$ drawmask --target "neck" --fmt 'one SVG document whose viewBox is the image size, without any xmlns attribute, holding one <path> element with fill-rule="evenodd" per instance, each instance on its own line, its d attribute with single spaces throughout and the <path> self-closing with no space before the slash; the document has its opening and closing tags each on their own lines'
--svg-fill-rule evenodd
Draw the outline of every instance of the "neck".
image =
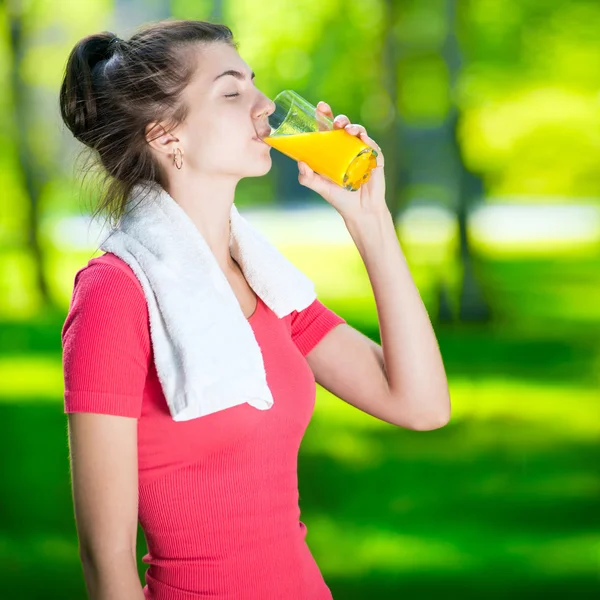
<svg viewBox="0 0 600 600">
<path fill-rule="evenodd" d="M 237 181 L 230 178 L 218 178 L 199 175 L 192 180 L 182 177 L 164 186 L 167 193 L 177 202 L 190 218 L 207 243 L 222 270 L 227 271 L 235 268 L 235 263 L 231 256 L 229 247 L 230 237 L 230 213 L 234 198 Z"/>
</svg>

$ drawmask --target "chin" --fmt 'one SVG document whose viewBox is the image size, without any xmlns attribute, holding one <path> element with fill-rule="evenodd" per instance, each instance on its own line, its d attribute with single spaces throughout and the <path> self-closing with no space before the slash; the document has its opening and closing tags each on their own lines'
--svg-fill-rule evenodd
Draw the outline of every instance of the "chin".
<svg viewBox="0 0 600 600">
<path fill-rule="evenodd" d="M 245 177 L 258 177 L 262 176 L 266 174 L 271 170 L 272 166 L 272 161 L 269 155 L 264 161 L 257 161 L 256 166 L 252 169 L 248 171 Z"/>
</svg>

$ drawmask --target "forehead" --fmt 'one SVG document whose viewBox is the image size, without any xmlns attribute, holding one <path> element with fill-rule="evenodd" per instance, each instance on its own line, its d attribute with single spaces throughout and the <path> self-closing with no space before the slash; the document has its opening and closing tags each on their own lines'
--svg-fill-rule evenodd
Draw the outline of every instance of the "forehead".
<svg viewBox="0 0 600 600">
<path fill-rule="evenodd" d="M 241 72 L 249 77 L 252 71 L 248 64 L 241 58 L 237 50 L 226 43 L 219 42 L 201 46 L 195 53 L 197 60 L 197 69 L 192 83 L 205 88 L 208 92 L 210 88 L 215 87 L 221 83 L 234 80 L 232 76 L 226 76 L 215 80 L 216 77 L 228 70 L 236 70 Z"/>
</svg>

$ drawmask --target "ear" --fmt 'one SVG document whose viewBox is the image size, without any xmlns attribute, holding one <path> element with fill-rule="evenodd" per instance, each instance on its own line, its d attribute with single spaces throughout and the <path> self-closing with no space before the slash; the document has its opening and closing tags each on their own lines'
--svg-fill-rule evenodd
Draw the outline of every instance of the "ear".
<svg viewBox="0 0 600 600">
<path fill-rule="evenodd" d="M 158 122 L 150 122 L 145 129 L 145 139 L 150 146 L 159 152 L 168 155 L 172 154 L 179 143 L 179 138 L 171 132 L 167 132 L 163 124 Z"/>
</svg>

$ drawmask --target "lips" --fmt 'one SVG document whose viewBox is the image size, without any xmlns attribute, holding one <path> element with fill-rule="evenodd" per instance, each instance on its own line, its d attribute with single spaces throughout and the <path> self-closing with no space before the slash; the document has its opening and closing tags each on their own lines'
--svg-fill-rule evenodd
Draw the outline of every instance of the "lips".
<svg viewBox="0 0 600 600">
<path fill-rule="evenodd" d="M 257 132 L 257 136 L 256 136 L 252 139 L 257 139 L 262 142 L 262 138 L 266 137 L 271 133 L 270 129 L 268 130 L 264 130 L 261 132 Z"/>
<path fill-rule="evenodd" d="M 262 145 L 270 148 L 271 146 L 266 142 L 262 139 L 258 137 L 253 137 L 252 139 L 258 143 Z"/>
</svg>

